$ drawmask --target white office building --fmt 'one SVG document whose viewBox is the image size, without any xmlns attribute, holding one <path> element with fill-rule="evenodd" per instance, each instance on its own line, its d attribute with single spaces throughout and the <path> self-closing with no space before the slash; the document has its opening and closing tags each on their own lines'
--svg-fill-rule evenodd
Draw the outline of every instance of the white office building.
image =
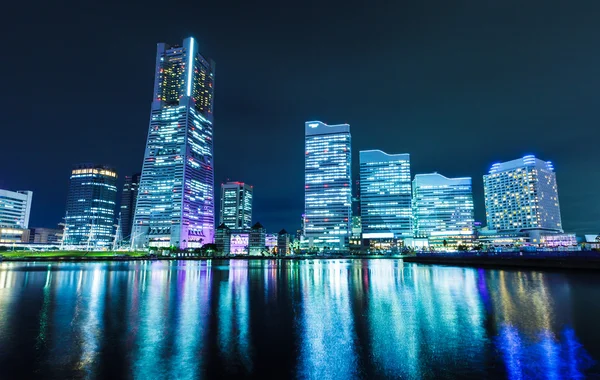
<svg viewBox="0 0 600 380">
<path fill-rule="evenodd" d="M 502 163 L 497 163 L 492 166 L 488 174 L 484 176 L 485 201 L 487 225 L 489 229 L 499 231 L 537 229 L 556 232 L 563 232 L 558 196 L 556 177 L 552 163 L 548 161 L 542 161 L 531 154 L 522 158 Z"/>
<path fill-rule="evenodd" d="M 28 229 L 31 208 L 32 196 L 33 195 L 32 191 L 16 191 L 16 192 L 0 189 L 0 227 L 10 227 Z"/>
<path fill-rule="evenodd" d="M 410 159 L 409 154 L 389 154 L 379 150 L 360 151 L 360 208 L 363 239 L 404 239 L 413 237 L 411 222 L 412 217 L 411 204 L 411 182 Z"/>
<path fill-rule="evenodd" d="M 429 245 L 440 245 L 445 241 L 451 245 L 468 243 L 473 238 L 474 218 L 474 206 L 472 192 L 472 181 L 471 177 L 455 178 L 449 178 L 437 173 L 417 174 L 413 181 L 413 200 L 414 228 L 415 236 L 429 239 Z"/>
<path fill-rule="evenodd" d="M 328 125 L 318 121 L 305 122 L 305 201 L 304 234 L 308 248 L 325 248 L 335 250 L 344 250 L 348 247 L 351 228 L 351 141 L 350 128 L 349 124 Z"/>
</svg>

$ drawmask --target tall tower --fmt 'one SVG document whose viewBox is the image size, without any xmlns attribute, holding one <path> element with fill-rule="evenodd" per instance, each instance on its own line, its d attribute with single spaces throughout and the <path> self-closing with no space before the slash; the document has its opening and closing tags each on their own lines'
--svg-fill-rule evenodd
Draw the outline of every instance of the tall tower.
<svg viewBox="0 0 600 380">
<path fill-rule="evenodd" d="M 308 240 L 309 247 L 343 250 L 347 248 L 351 229 L 351 184 L 351 141 L 350 128 L 349 124 L 328 125 L 318 121 L 305 122 L 305 204 L 304 235 Z"/>
<path fill-rule="evenodd" d="M 157 48 L 154 90 L 148 134 L 131 239 L 133 248 L 155 247 L 196 247 L 213 242 L 214 231 L 213 108 L 214 74 L 215 64 L 199 54 L 198 43 L 190 36 L 180 45 L 170 46 L 160 42 Z"/>
<path fill-rule="evenodd" d="M 557 232 L 563 232 L 555 172 L 551 162 L 538 159 L 531 155 L 522 158 L 502 163 L 497 163 L 492 166 L 488 174 L 484 176 L 484 184 L 486 215 L 488 228 L 494 230 L 542 229 Z"/>
<path fill-rule="evenodd" d="M 388 154 L 380 150 L 360 151 L 360 202 L 362 233 L 364 239 L 405 239 L 413 236 L 411 226 L 412 215 L 411 210 L 411 183 L 410 160 L 409 154 Z"/>
<path fill-rule="evenodd" d="M 121 228 L 122 237 L 124 241 L 131 241 L 130 239 L 135 211 L 136 204 L 138 193 L 141 173 L 137 173 L 132 176 L 126 176 L 121 196 L 120 212 Z"/>
<path fill-rule="evenodd" d="M 72 171 L 69 183 L 63 239 L 64 244 L 68 246 L 72 245 L 90 249 L 110 248 L 113 244 L 114 236 L 115 213 L 117 190 L 116 184 L 117 180 L 117 173 L 108 166 L 89 164 L 83 164 L 75 167 Z"/>
<path fill-rule="evenodd" d="M 240 182 L 229 182 L 221 185 L 220 222 L 219 224 L 223 224 L 231 229 L 249 229 L 252 225 L 252 209 L 253 189 L 250 185 Z"/>
</svg>

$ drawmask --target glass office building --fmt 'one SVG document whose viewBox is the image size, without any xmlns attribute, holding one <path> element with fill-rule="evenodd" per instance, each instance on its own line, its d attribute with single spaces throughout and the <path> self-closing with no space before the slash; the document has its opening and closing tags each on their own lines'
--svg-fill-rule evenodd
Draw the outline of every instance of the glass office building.
<svg viewBox="0 0 600 380">
<path fill-rule="evenodd" d="M 139 183 L 141 174 L 137 173 L 132 176 L 126 176 L 124 182 L 121 198 L 120 211 L 120 222 L 122 239 L 125 241 L 130 241 L 131 234 L 134 216 L 139 187 Z"/>
<path fill-rule="evenodd" d="M 73 170 L 70 177 L 65 217 L 65 226 L 63 234 L 63 244 L 68 247 L 73 246 L 90 250 L 111 248 L 114 241 L 115 225 L 115 212 L 117 192 L 117 174 L 113 169 L 107 166 L 90 164 L 77 165 Z"/>
<path fill-rule="evenodd" d="M 348 248 L 351 226 L 351 141 L 350 128 L 349 124 L 328 125 L 318 121 L 305 122 L 305 198 L 304 235 L 308 248 L 339 250 L 344 250 Z"/>
<path fill-rule="evenodd" d="M 443 245 L 444 240 L 449 245 L 463 244 L 472 241 L 474 224 L 474 206 L 472 192 L 472 179 L 468 177 L 460 178 L 449 178 L 437 173 L 415 175 L 413 183 L 413 200 L 414 228 L 415 236 L 428 238 L 430 245 Z"/>
<path fill-rule="evenodd" d="M 182 45 L 170 46 L 160 42 L 157 49 L 154 93 L 146 147 L 141 176 L 131 239 L 134 248 L 175 246 L 180 248 L 197 247 L 214 241 L 214 176 L 213 153 L 213 114 L 214 62 L 207 60 L 200 54 L 197 41 L 191 37 L 184 40 Z"/>
<path fill-rule="evenodd" d="M 497 163 L 492 166 L 488 174 L 483 176 L 484 182 L 485 201 L 487 225 L 490 230 L 508 230 L 541 229 L 557 232 L 563 232 L 555 172 L 551 162 L 538 159 L 532 155 L 527 155 L 522 158 L 502 163 Z"/>
<path fill-rule="evenodd" d="M 220 224 L 223 224 L 231 229 L 249 229 L 252 225 L 252 208 L 253 190 L 252 186 L 241 182 L 228 182 L 221 185 L 221 191 Z"/>
<path fill-rule="evenodd" d="M 409 154 L 389 154 L 379 150 L 360 151 L 360 208 L 363 239 L 403 239 L 412 237 L 411 184 L 410 159 Z"/>
</svg>

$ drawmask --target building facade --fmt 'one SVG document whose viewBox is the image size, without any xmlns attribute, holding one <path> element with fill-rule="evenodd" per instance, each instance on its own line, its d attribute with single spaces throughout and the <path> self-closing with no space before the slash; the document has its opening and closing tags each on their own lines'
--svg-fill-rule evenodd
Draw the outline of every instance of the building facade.
<svg viewBox="0 0 600 380">
<path fill-rule="evenodd" d="M 0 227 L 10 227 L 24 229 L 28 229 L 33 193 L 30 191 L 12 191 L 0 189 Z"/>
<path fill-rule="evenodd" d="M 198 44 L 193 37 L 184 40 L 182 45 L 170 46 L 160 42 L 157 49 L 154 91 L 148 135 L 135 212 L 131 242 L 132 248 L 159 247 L 199 247 L 204 244 L 213 242 L 215 229 L 214 210 L 213 116 L 214 62 L 207 60 L 199 53 Z"/>
<path fill-rule="evenodd" d="M 551 162 L 538 159 L 534 156 L 529 155 L 522 158 L 502 163 L 497 163 L 492 166 L 488 174 L 483 176 L 484 182 L 485 201 L 487 225 L 490 230 L 504 231 L 509 230 L 540 229 L 557 232 L 563 232 L 555 172 Z"/>
<path fill-rule="evenodd" d="M 63 234 L 63 230 L 58 228 L 31 228 L 29 236 L 29 243 L 44 244 L 61 244 Z"/>
<path fill-rule="evenodd" d="M 130 241 L 130 240 L 138 193 L 141 173 L 138 173 L 131 176 L 126 176 L 125 179 L 121 196 L 120 213 L 120 222 L 122 239 L 125 241 Z"/>
<path fill-rule="evenodd" d="M 416 237 L 429 239 L 429 245 L 433 246 L 466 244 L 472 242 L 474 234 L 474 206 L 472 192 L 472 179 L 468 177 L 460 178 L 448 178 L 437 173 L 415 175 L 413 182 L 413 198 L 414 232 Z"/>
<path fill-rule="evenodd" d="M 352 206 L 351 181 L 351 141 L 350 128 L 349 124 L 328 125 L 318 121 L 305 122 L 305 200 L 304 237 L 307 241 L 308 248 L 325 248 L 335 250 L 347 250 L 351 229 L 351 210 Z"/>
<path fill-rule="evenodd" d="M 252 211 L 253 189 L 250 185 L 240 182 L 228 182 L 221 185 L 220 214 L 220 224 L 224 224 L 231 229 L 248 228 L 252 227 Z"/>
<path fill-rule="evenodd" d="M 83 164 L 75 167 L 71 173 L 69 184 L 65 217 L 65 227 L 63 233 L 63 244 L 68 247 L 70 246 L 92 250 L 97 249 L 105 249 L 111 247 L 114 242 L 115 224 L 115 212 L 117 192 L 117 173 L 111 168 L 103 165 Z"/>
<path fill-rule="evenodd" d="M 410 154 L 388 154 L 379 150 L 360 151 L 360 205 L 362 232 L 363 239 L 404 239 L 412 237 L 411 185 Z"/>
<path fill-rule="evenodd" d="M 283 256 L 288 255 L 292 253 L 291 248 L 290 240 L 290 236 L 285 229 L 282 229 L 277 235 L 277 254 L 281 256 Z"/>
</svg>

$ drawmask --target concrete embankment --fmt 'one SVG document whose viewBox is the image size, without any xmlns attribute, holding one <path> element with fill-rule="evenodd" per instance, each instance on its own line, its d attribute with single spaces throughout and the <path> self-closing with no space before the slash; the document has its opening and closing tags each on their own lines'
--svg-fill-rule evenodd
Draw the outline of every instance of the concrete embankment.
<svg viewBox="0 0 600 380">
<path fill-rule="evenodd" d="M 540 269 L 557 269 L 580 270 L 600 270 L 600 259 L 569 257 L 532 258 L 530 257 L 526 258 L 506 257 L 508 258 L 496 257 L 442 257 L 438 256 L 434 257 L 407 256 L 402 259 L 406 262 L 425 264 L 435 264 L 457 266 L 463 266 L 487 268 L 504 268 L 508 267 L 517 268 Z"/>
</svg>

